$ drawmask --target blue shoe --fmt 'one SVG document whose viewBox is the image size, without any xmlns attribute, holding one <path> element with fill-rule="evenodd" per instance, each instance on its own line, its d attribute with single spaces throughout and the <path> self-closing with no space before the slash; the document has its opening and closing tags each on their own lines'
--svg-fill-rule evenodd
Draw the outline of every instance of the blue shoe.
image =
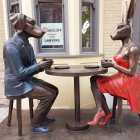
<svg viewBox="0 0 140 140">
<path fill-rule="evenodd" d="M 44 133 L 48 132 L 48 128 L 46 127 L 40 127 L 34 128 L 35 127 L 31 128 L 32 133 L 33 132 Z"/>
</svg>

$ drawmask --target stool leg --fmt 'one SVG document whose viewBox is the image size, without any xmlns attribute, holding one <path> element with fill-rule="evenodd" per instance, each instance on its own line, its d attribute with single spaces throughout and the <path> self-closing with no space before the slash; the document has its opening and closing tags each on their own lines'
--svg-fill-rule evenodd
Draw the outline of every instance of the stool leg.
<svg viewBox="0 0 140 140">
<path fill-rule="evenodd" d="M 33 119 L 33 99 L 31 98 L 29 98 L 29 102 L 30 114 L 30 119 Z"/>
<path fill-rule="evenodd" d="M 18 135 L 21 136 L 22 136 L 22 118 L 21 105 L 21 99 L 17 99 L 17 111 L 18 125 Z"/>
<path fill-rule="evenodd" d="M 113 102 L 112 113 L 112 119 L 116 120 L 115 119 L 116 110 L 117 102 L 117 97 L 114 96 Z"/>
<path fill-rule="evenodd" d="M 120 98 L 118 98 L 118 121 L 119 129 L 119 133 L 123 132 L 122 131 L 122 99 Z"/>
<path fill-rule="evenodd" d="M 139 120 L 140 118 L 140 114 L 138 114 Z"/>
<path fill-rule="evenodd" d="M 9 104 L 9 108 L 8 119 L 7 126 L 10 126 L 11 124 L 12 113 L 14 100 L 10 100 Z"/>
</svg>

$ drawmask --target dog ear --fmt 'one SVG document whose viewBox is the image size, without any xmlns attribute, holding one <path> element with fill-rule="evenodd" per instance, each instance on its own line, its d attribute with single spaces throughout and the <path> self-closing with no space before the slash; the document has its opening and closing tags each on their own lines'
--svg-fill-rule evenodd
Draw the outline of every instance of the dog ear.
<svg viewBox="0 0 140 140">
<path fill-rule="evenodd" d="M 131 0 L 127 14 L 127 18 L 125 19 L 128 21 L 125 21 L 129 24 L 133 17 L 135 10 L 136 4 L 136 0 Z"/>
<path fill-rule="evenodd" d="M 11 13 L 9 14 L 10 20 L 12 24 L 16 30 L 16 31 L 21 32 L 22 32 L 25 26 L 25 18 L 26 16 L 24 14 L 20 13 Z"/>
</svg>

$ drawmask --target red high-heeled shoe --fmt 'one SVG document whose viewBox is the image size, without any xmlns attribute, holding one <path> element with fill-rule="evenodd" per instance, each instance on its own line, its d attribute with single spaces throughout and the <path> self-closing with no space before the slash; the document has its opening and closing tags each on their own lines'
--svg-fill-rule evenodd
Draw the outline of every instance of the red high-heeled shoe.
<svg viewBox="0 0 140 140">
<path fill-rule="evenodd" d="M 98 116 L 94 116 L 96 117 L 91 121 L 87 122 L 88 125 L 96 125 L 98 123 L 99 119 L 105 116 L 105 112 L 103 111 L 101 111 L 101 112 L 96 115 Z"/>
<path fill-rule="evenodd" d="M 107 115 L 104 120 L 98 123 L 100 126 L 104 126 L 107 125 L 108 119 L 109 121 L 112 117 L 112 113 L 111 113 Z"/>
</svg>

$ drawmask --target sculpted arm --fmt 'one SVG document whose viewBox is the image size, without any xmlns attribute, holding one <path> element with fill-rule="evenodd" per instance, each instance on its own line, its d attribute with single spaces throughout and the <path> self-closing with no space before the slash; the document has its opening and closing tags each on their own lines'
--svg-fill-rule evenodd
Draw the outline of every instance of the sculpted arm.
<svg viewBox="0 0 140 140">
<path fill-rule="evenodd" d="M 25 77 L 31 76 L 39 72 L 40 70 L 39 65 L 36 63 L 35 63 L 32 65 L 28 67 L 26 67 L 23 65 L 21 57 L 22 57 L 20 53 L 20 50 L 16 44 L 17 43 L 11 42 L 7 44 L 6 45 L 4 49 L 4 57 L 6 57 L 10 64 L 14 72 L 18 79 L 22 79 L 20 80 L 27 78 Z"/>
</svg>

